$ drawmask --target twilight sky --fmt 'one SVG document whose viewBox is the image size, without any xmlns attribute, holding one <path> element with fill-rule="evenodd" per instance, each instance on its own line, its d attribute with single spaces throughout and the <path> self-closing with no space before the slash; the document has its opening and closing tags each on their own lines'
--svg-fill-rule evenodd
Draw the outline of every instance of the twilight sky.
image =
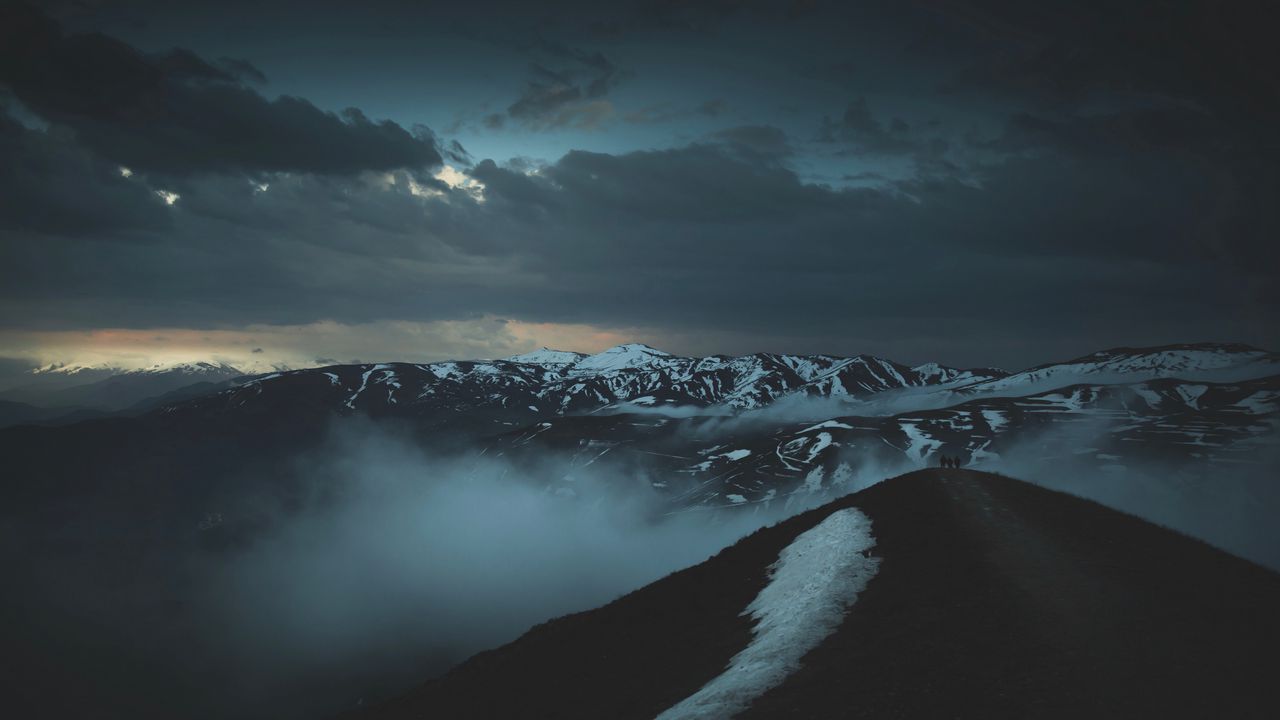
<svg viewBox="0 0 1280 720">
<path fill-rule="evenodd" d="M 426 360 L 507 355 L 545 345 L 589 351 L 632 340 L 687 354 L 775 351 L 875 354 L 910 363 L 1023 366 L 1113 346 L 1216 340 L 1280 347 L 1280 141 L 1280 59 L 1267 21 L 1241 13 L 1244 2 L 836 2 L 646 1 L 613 3 L 173 2 L 74 1 L 2 5 L 0 21 L 0 374 L 50 362 L 146 364 L 216 357 L 249 369 L 353 360 Z"/>
</svg>

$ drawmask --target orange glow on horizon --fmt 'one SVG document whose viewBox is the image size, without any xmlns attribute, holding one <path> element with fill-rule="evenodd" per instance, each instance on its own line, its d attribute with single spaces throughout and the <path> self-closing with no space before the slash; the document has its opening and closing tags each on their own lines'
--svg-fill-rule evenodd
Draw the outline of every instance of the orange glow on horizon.
<svg viewBox="0 0 1280 720">
<path fill-rule="evenodd" d="M 251 325 L 240 328 L 104 328 L 58 331 L 0 331 L 0 355 L 30 359 L 36 365 L 109 366 L 140 368 L 199 361 L 221 361 L 251 372 L 280 366 L 301 367 L 359 361 L 399 361 L 418 362 L 505 357 L 543 347 L 592 353 L 650 334 L 583 324 L 526 322 L 489 316 L 470 320 L 446 320 L 426 322 L 392 321 L 352 324 L 324 321 L 302 325 Z"/>
</svg>

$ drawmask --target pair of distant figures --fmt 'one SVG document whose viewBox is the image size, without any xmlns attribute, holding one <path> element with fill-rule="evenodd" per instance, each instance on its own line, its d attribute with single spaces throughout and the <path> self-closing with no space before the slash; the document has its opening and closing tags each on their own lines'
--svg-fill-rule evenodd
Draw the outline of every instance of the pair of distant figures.
<svg viewBox="0 0 1280 720">
<path fill-rule="evenodd" d="M 941 467 L 946 468 L 959 468 L 963 466 L 963 460 L 958 456 L 954 457 L 950 457 L 943 455 L 941 458 Z"/>
</svg>

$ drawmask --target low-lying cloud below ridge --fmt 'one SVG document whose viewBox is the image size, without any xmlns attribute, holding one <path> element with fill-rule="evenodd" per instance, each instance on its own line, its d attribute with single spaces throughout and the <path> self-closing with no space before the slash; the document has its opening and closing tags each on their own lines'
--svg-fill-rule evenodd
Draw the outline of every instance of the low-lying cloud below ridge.
<svg viewBox="0 0 1280 720">
<path fill-rule="evenodd" d="M 299 710 L 283 702 L 296 684 L 330 676 L 336 679 L 315 698 L 317 708 L 351 707 L 362 700 L 362 681 L 373 694 L 421 680 L 477 651 L 509 641 L 534 624 L 567 613 L 596 607 L 682 567 L 700 562 L 746 534 L 800 509 L 778 506 L 746 512 L 692 512 L 666 517 L 646 479 L 616 474 L 606 465 L 573 471 L 572 492 L 565 491 L 565 464 L 550 458 L 535 467 L 516 467 L 500 459 L 450 459 L 429 455 L 389 436 L 362 431 L 344 434 L 330 451 L 299 466 L 308 475 L 309 498 L 243 549 L 205 558 L 199 572 L 202 587 L 198 613 L 220 630 L 209 639 L 212 650 L 236 670 L 233 684 L 253 708 L 270 707 L 273 715 Z"/>
<path fill-rule="evenodd" d="M 199 533 L 199 549 L 175 543 L 158 572 L 141 567 L 105 588 L 74 566 L 21 549 L 30 538 L 16 536 L 9 548 L 35 569 L 40 587 L 8 601 L 40 605 L 47 618 L 32 613 L 22 641 L 49 644 L 48 662 L 83 664 L 68 671 L 103 689 L 105 706 L 136 708 L 135 716 L 206 718 L 294 718 L 323 716 L 406 689 L 481 650 L 513 639 L 538 622 L 605 603 L 682 567 L 696 564 L 762 526 L 919 466 L 888 449 L 858 453 L 849 447 L 814 489 L 800 477 L 799 493 L 781 493 L 773 502 L 718 510 L 674 509 L 651 485 L 660 478 L 641 467 L 610 465 L 608 456 L 586 467 L 572 467 L 569 459 L 549 452 L 530 462 L 423 450 L 412 440 L 368 423 L 344 420 L 319 450 L 296 460 L 291 471 L 262 485 L 261 496 L 214 508 L 218 519 Z M 1252 465 L 1205 464 L 1194 467 L 1127 461 L 1100 469 L 1077 450 L 1094 447 L 1106 428 L 1101 423 L 1082 423 L 1029 438 L 976 466 L 1082 496 L 1199 538 L 1280 570 L 1280 534 L 1272 520 L 1280 492 L 1271 472 L 1280 458 L 1274 445 L 1260 445 Z M 712 417 L 690 429 L 691 441 L 713 440 L 767 419 L 812 417 L 826 408 L 797 406 L 740 418 Z M 138 693 L 139 676 L 154 686 Z"/>
<path fill-rule="evenodd" d="M 1218 460 L 1192 462 L 1117 456 L 1101 465 L 1094 457 L 1097 447 L 1106 447 L 1110 424 L 1103 420 L 1056 426 L 1040 434 L 1025 437 L 1013 447 L 972 467 L 1002 474 L 1090 500 L 1190 536 L 1280 572 L 1280 526 L 1275 520 L 1280 504 L 1280 483 L 1275 482 L 1280 464 L 1280 430 L 1274 427 L 1267 433 L 1247 442 L 1253 446 Z"/>
</svg>

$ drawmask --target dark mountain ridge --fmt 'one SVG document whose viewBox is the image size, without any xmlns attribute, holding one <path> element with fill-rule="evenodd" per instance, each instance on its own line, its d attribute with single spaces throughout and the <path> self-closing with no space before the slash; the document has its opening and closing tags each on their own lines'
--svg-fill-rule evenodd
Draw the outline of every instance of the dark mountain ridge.
<svg viewBox="0 0 1280 720">
<path fill-rule="evenodd" d="M 1003 477 L 969 471 L 927 470 L 895 478 L 757 532 L 700 565 L 683 570 L 601 608 L 541 624 L 509 645 L 479 654 L 435 681 L 353 717 L 548 718 L 652 718 L 716 677 L 751 638 L 751 621 L 741 613 L 768 582 L 767 568 L 797 536 L 841 508 L 858 508 L 872 520 L 880 568 L 835 632 L 804 657 L 799 670 L 754 701 L 742 717 L 1205 717 L 1223 713 L 1237 717 L 1269 717 L 1280 710 L 1280 695 L 1271 679 L 1280 667 L 1273 648 L 1280 639 L 1280 576 L 1186 537 L 1092 503 Z"/>
</svg>

